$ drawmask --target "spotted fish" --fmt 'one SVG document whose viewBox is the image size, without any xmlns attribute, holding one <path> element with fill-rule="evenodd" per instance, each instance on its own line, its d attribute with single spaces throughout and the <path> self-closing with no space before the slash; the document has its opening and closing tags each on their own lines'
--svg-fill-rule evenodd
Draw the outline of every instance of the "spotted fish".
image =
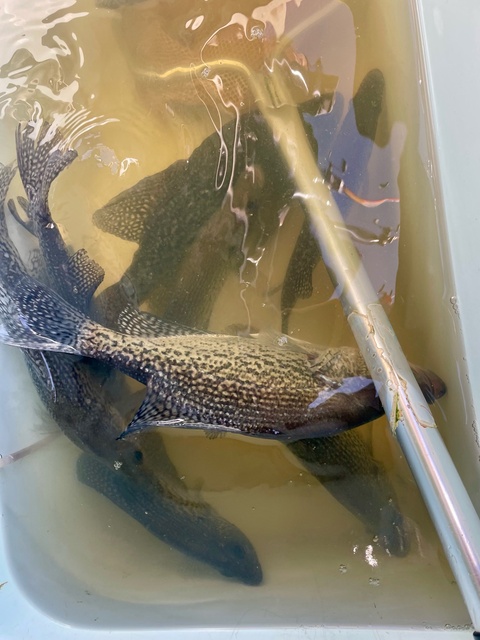
<svg viewBox="0 0 480 640">
<path fill-rule="evenodd" d="M 302 463 L 305 467 L 332 495 L 339 502 L 363 523 L 382 547 L 392 555 L 403 556 L 407 554 L 410 548 L 411 527 L 400 512 L 394 488 L 381 462 L 374 459 L 371 449 L 357 430 L 350 430 L 334 436 L 306 439 L 285 443 L 288 448 Z M 143 312 L 136 312 L 132 329 L 136 336 L 162 336 L 169 328 L 169 324 L 164 325 L 161 320 Z M 441 380 L 433 373 L 412 366 L 426 396 L 430 402 L 442 395 L 445 389 Z M 189 333 L 195 330 L 177 325 L 177 332 Z M 123 317 L 122 322 L 130 322 Z"/>
<path fill-rule="evenodd" d="M 3 320 L 0 338 L 5 343 L 26 348 L 68 353 L 96 359 L 129 375 L 147 386 L 146 398 L 124 435 L 152 426 L 173 426 L 288 440 L 332 435 L 372 420 L 384 413 L 360 351 L 352 348 L 312 349 L 272 345 L 255 339 L 211 334 L 150 339 L 126 335 L 103 327 L 67 303 L 54 292 L 26 274 L 16 272 L 13 278 L 5 268 L 1 257 L 2 279 L 0 286 L 0 310 Z M 437 396 L 445 391 L 443 383 L 433 374 L 426 374 L 420 385 L 427 381 L 427 392 Z"/>
<path fill-rule="evenodd" d="M 145 447 L 142 439 L 135 441 L 120 441 L 116 439 L 122 430 L 123 418 L 110 400 L 100 380 L 92 371 L 91 365 L 74 356 L 25 350 L 24 354 L 35 385 L 45 405 L 64 433 L 84 451 L 77 463 L 77 473 L 80 480 L 99 491 L 119 506 L 160 539 L 193 557 L 209 564 L 225 575 L 251 585 L 261 583 L 262 572 L 255 550 L 245 535 L 199 498 L 193 497 L 180 480 L 160 439 L 155 439 L 155 446 Z M 18 164 L 28 197 L 26 205 L 27 221 L 21 221 L 39 240 L 42 268 L 37 274 L 56 282 L 46 274 L 61 273 L 62 279 L 59 289 L 80 309 L 87 308 L 95 286 L 91 283 L 101 281 L 101 270 L 83 250 L 79 260 L 69 255 L 58 229 L 51 217 L 47 200 L 50 183 L 74 158 L 75 154 L 53 149 L 61 140 L 44 137 L 49 126 L 44 126 L 37 137 L 29 126 L 17 135 Z M 8 279 L 27 272 L 10 238 L 3 214 L 0 219 L 1 243 L 4 260 L 2 274 Z M 8 167 L 0 171 L 2 213 L 5 194 L 12 172 Z M 39 137 L 42 144 L 34 142 Z"/>
<path fill-rule="evenodd" d="M 295 191 L 295 186 L 263 116 L 257 112 L 251 112 L 225 124 L 220 132 L 212 134 L 185 160 L 179 160 L 163 171 L 143 179 L 134 186 L 121 193 L 94 214 L 93 221 L 102 230 L 139 245 L 130 265 L 119 282 L 103 291 L 96 303 L 102 307 L 102 316 L 114 315 L 134 298 L 139 305 L 148 300 L 158 314 L 185 323 L 190 322 L 192 305 L 202 310 L 202 328 L 206 328 L 212 306 L 226 273 L 239 268 L 244 258 L 242 247 L 244 243 L 256 245 L 257 236 L 265 243 L 279 227 L 278 213 L 288 206 Z M 257 188 L 252 197 L 248 192 L 238 221 L 228 197 L 238 185 L 241 176 L 252 179 Z M 182 284 L 179 271 L 191 248 L 200 241 L 196 272 L 200 281 Z M 316 154 L 316 144 L 310 126 L 305 122 L 305 132 Z M 200 291 L 200 295 L 192 299 L 192 286 Z M 259 202 L 266 204 L 263 216 L 259 212 Z M 179 303 L 183 306 L 185 315 L 179 319 Z M 208 271 L 208 287 L 201 275 Z M 307 103 L 302 109 L 313 109 L 313 103 Z M 212 253 L 209 248 L 213 242 L 213 248 L 224 247 Z M 223 236 L 223 246 L 219 240 L 219 227 Z M 176 292 L 175 300 L 171 300 L 172 291 Z M 213 225 L 217 213 L 221 218 Z"/>
<path fill-rule="evenodd" d="M 368 449 L 363 445 L 360 437 L 354 432 L 337 436 L 315 440 L 307 440 L 304 448 L 295 448 L 296 442 L 290 446 L 297 456 L 306 461 L 310 458 L 310 469 L 319 480 L 344 504 L 365 521 L 391 553 L 398 555 L 405 553 L 408 546 L 408 537 L 402 524 L 402 518 L 397 509 L 391 488 L 381 466 L 374 462 Z M 139 336 L 163 330 L 160 322 L 153 317 L 138 312 L 133 322 L 128 311 L 121 322 L 130 327 Z M 430 400 L 444 392 L 443 383 L 431 373 L 418 370 L 419 381 Z M 334 358 L 330 365 L 332 375 L 336 371 Z M 354 482 L 360 473 L 363 481 Z M 386 492 L 391 497 L 385 505 Z M 316 470 L 312 468 L 312 456 L 316 465 Z M 337 360 L 340 371 L 343 365 Z M 335 470 L 332 476 L 332 465 Z M 354 488 L 358 485 L 358 491 Z"/>
</svg>

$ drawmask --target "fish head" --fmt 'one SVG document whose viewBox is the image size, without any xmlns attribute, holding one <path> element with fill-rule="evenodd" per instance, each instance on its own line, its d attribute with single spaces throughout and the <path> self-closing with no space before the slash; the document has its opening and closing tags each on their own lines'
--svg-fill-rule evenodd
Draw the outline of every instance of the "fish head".
<svg viewBox="0 0 480 640">
<path fill-rule="evenodd" d="M 217 517 L 215 536 L 211 536 L 209 530 L 212 524 L 211 514 L 204 522 L 200 518 L 196 524 L 195 535 L 198 536 L 198 543 L 201 547 L 202 559 L 212 565 L 224 576 L 251 586 L 260 585 L 263 579 L 263 572 L 256 552 L 252 544 L 242 531 L 223 518 Z"/>
<path fill-rule="evenodd" d="M 430 405 L 438 399 L 444 396 L 447 390 L 445 382 L 436 374 L 430 370 L 421 368 L 421 367 L 415 365 L 411 365 L 412 370 L 425 398 Z"/>
</svg>

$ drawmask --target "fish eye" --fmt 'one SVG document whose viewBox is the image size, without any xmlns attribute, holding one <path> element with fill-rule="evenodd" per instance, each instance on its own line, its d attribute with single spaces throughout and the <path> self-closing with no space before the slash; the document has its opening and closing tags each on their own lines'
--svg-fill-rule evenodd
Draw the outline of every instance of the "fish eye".
<svg viewBox="0 0 480 640">
<path fill-rule="evenodd" d="M 138 450 L 137 449 L 134 453 L 134 458 L 137 463 L 141 463 L 143 460 L 143 455 L 142 451 Z"/>
</svg>

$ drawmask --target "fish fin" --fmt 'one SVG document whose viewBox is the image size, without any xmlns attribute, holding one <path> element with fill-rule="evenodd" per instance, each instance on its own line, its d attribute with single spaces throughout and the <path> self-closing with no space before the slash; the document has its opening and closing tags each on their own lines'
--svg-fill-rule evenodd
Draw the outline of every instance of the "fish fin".
<svg viewBox="0 0 480 640">
<path fill-rule="evenodd" d="M 0 216 L 3 218 L 4 215 L 3 208 L 8 190 L 11 182 L 15 174 L 15 168 L 11 165 L 4 165 L 0 163 L 0 199 L 1 209 Z"/>
<path fill-rule="evenodd" d="M 0 163 L 0 233 L 6 238 L 8 238 L 8 231 L 6 223 L 4 207 L 7 193 L 11 182 L 15 173 L 15 169 L 10 165 L 4 165 Z"/>
<path fill-rule="evenodd" d="M 117 439 L 122 439 L 135 433 L 142 432 L 157 427 L 170 427 L 196 429 L 211 431 L 220 431 L 227 430 L 222 427 L 193 420 L 190 418 L 172 417 L 170 412 L 163 407 L 167 399 L 157 387 L 155 380 L 149 379 L 147 386 L 147 390 L 143 402 L 128 426 L 120 435 Z"/>
<path fill-rule="evenodd" d="M 321 253 L 317 243 L 310 230 L 308 219 L 306 215 L 304 223 L 300 232 L 285 275 L 281 297 L 282 331 L 287 333 L 290 314 L 298 299 L 307 299 L 311 297 L 313 293 L 313 283 L 312 279 L 314 270 L 321 258 Z"/>
<path fill-rule="evenodd" d="M 103 231 L 128 241 L 139 243 L 142 239 L 145 226 L 147 220 L 157 207 L 164 190 L 162 172 L 145 178 L 135 185 L 116 196 L 103 207 L 95 212 L 93 216 L 93 223 Z"/>
<path fill-rule="evenodd" d="M 10 346 L 26 349 L 43 350 L 81 355 L 75 349 L 67 345 L 62 345 L 48 338 L 36 335 L 33 331 L 27 328 L 24 330 L 19 329 L 14 331 L 9 327 L 7 328 L 5 324 L 0 322 L 0 343 Z"/>
<path fill-rule="evenodd" d="M 228 432 L 239 434 L 241 429 L 232 428 L 230 429 L 222 426 L 209 423 L 200 422 L 179 418 L 163 419 L 151 419 L 147 421 L 137 421 L 135 417 L 127 428 L 116 438 L 120 440 L 133 434 L 140 432 L 144 432 L 155 428 L 168 427 L 187 429 L 203 430 L 208 438 L 212 439 L 223 436 Z"/>
<path fill-rule="evenodd" d="M 35 370 L 35 374 L 41 385 L 50 391 L 52 395 L 52 399 L 54 403 L 57 401 L 57 396 L 56 389 L 52 373 L 44 352 L 40 351 L 28 351 L 26 354 L 29 366 Z"/>
<path fill-rule="evenodd" d="M 129 436 L 139 432 L 144 432 L 151 429 L 159 427 L 190 427 L 191 425 L 180 418 L 166 419 L 165 420 L 157 419 L 142 420 L 136 415 L 127 428 L 116 439 L 121 440 Z"/>
<path fill-rule="evenodd" d="M 87 308 L 93 295 L 105 277 L 105 271 L 97 262 L 90 258 L 85 249 L 80 249 L 69 258 L 66 268 L 72 291 L 82 301 L 82 305 Z"/>
<path fill-rule="evenodd" d="M 16 132 L 17 161 L 20 176 L 30 203 L 28 214 L 31 219 L 34 211 L 36 219 L 42 214 L 45 218 L 50 218 L 50 214 L 46 205 L 49 189 L 54 179 L 76 158 L 77 154 L 75 150 L 64 150 L 60 149 L 62 138 L 58 130 L 54 129 L 48 122 L 44 122 L 39 126 L 28 125 L 24 128 L 20 125 Z"/>
<path fill-rule="evenodd" d="M 58 133 L 52 135 L 54 129 L 46 122 L 37 121 L 24 127 L 21 125 L 17 126 L 16 136 L 17 162 L 21 179 L 29 200 L 40 189 L 46 164 L 49 156 L 52 150 L 60 141 L 60 137 Z"/>
<path fill-rule="evenodd" d="M 61 150 L 62 149 L 57 149 L 51 152 L 46 165 L 43 170 L 41 189 L 37 196 L 41 199 L 41 203 L 45 205 L 47 201 L 49 192 L 51 185 L 61 172 L 70 165 L 77 156 L 77 152 L 71 149 Z"/>
<path fill-rule="evenodd" d="M 356 124 L 359 134 L 374 141 L 377 130 L 378 121 L 382 108 L 385 86 L 385 81 L 382 72 L 378 69 L 372 69 L 365 76 L 352 100 L 355 114 Z"/>
<path fill-rule="evenodd" d="M 165 321 L 158 317 L 152 314 L 140 311 L 131 305 L 129 305 L 123 309 L 118 318 L 117 322 L 119 330 L 129 335 L 141 337 L 160 337 L 184 335 L 199 334 L 204 334 L 205 332 L 172 322 Z"/>
<path fill-rule="evenodd" d="M 42 285 L 28 275 L 22 274 L 15 283 L 7 289 L 0 282 L 0 318 L 4 318 L 0 323 L 0 342 L 18 347 L 83 355 L 75 346 L 78 336 L 86 317 L 80 313 L 52 291 Z"/>
<path fill-rule="evenodd" d="M 28 207 L 28 201 L 25 197 L 21 196 L 18 196 L 17 199 L 18 204 L 19 204 L 25 213 L 27 213 Z"/>
<path fill-rule="evenodd" d="M 22 219 L 18 212 L 17 208 L 14 201 L 10 199 L 7 204 L 7 206 L 11 215 L 17 223 L 30 233 L 30 234 L 35 235 L 33 225 L 30 219 L 26 221 Z"/>
<path fill-rule="evenodd" d="M 425 398 L 429 404 L 433 404 L 438 399 L 442 397 L 448 391 L 445 383 L 440 377 L 430 370 L 420 367 L 416 365 L 410 364 L 411 368 Z"/>
</svg>

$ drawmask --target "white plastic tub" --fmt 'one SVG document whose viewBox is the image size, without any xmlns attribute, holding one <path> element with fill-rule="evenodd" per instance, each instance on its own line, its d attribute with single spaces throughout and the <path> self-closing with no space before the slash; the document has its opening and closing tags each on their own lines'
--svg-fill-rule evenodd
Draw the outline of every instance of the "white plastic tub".
<svg viewBox="0 0 480 640">
<path fill-rule="evenodd" d="M 0 637 L 5 638 L 131 638 L 348 638 L 456 638 L 472 637 L 468 615 L 443 559 L 437 560 L 438 541 L 424 551 L 422 558 L 382 559 L 380 571 L 349 556 L 346 575 L 340 574 L 338 557 L 353 539 L 367 544 L 360 525 L 324 498 L 318 508 L 334 514 L 332 521 L 322 522 L 321 512 L 308 518 L 320 541 L 309 570 L 294 570 L 302 556 L 291 553 L 297 541 L 298 524 L 306 518 L 301 505 L 308 505 L 310 485 L 301 480 L 292 491 L 282 485 L 285 514 L 272 508 L 280 481 L 272 477 L 283 456 L 272 448 L 271 458 L 255 470 L 259 486 L 244 484 L 235 493 L 236 501 L 245 508 L 243 517 L 231 507 L 231 494 L 216 487 L 219 472 L 207 478 L 205 494 L 221 513 L 237 519 L 257 543 L 268 578 L 263 586 L 252 588 L 223 582 L 211 571 L 199 582 L 198 568 L 170 549 L 158 549 L 158 544 L 99 497 L 93 497 L 71 477 L 77 450 L 60 436 L 29 459 L 1 470 L 3 522 L 0 567 Z M 447 422 L 439 421 L 443 436 L 474 503 L 480 509 L 480 466 L 475 404 L 479 382 L 476 286 L 480 269 L 480 258 L 476 242 L 480 221 L 474 189 L 480 173 L 480 155 L 475 151 L 480 135 L 475 126 L 480 97 L 472 93 L 470 79 L 479 52 L 480 12 L 473 0 L 455 6 L 447 1 L 412 0 L 411 9 L 425 57 L 425 68 L 419 59 L 416 79 L 425 91 L 426 122 L 430 127 L 434 148 L 428 170 L 435 188 L 434 198 L 424 197 L 413 167 L 402 176 L 401 194 L 411 213 L 401 225 L 411 261 L 402 278 L 409 284 L 408 295 L 419 301 L 424 317 L 411 316 L 410 327 L 423 343 L 424 362 L 447 378 L 449 393 L 442 406 Z M 19 353 L 2 348 L 2 370 L 11 373 L 4 382 L 0 452 L 8 453 L 29 444 L 35 425 L 42 429 L 44 417 L 35 406 L 25 408 L 21 421 L 30 428 L 11 432 L 23 397 L 32 390 Z M 218 450 L 228 458 L 222 470 L 235 476 L 242 468 L 231 461 L 223 442 Z M 401 55 L 397 34 L 388 25 L 384 41 L 392 43 L 392 55 Z M 414 511 L 425 532 L 433 534 L 422 506 L 414 501 Z M 398 335 L 407 353 L 408 319 Z M 94 566 L 101 576 L 90 590 L 88 576 Z M 58 520 L 58 513 L 70 500 L 77 505 Z M 138 536 L 140 550 L 128 546 L 129 533 Z M 31 539 L 32 522 L 43 531 L 42 536 Z M 262 455 L 261 445 L 249 445 L 258 457 Z M 5 158 L 11 157 L 12 141 L 8 138 Z M 105 514 L 104 523 L 94 521 L 97 511 Z M 50 522 L 55 523 L 56 537 L 49 537 Z M 110 539 L 108 528 L 124 534 Z M 259 516 L 253 519 L 247 510 L 254 509 Z M 74 551 L 62 542 L 73 540 Z M 408 482 L 403 493 L 415 491 Z M 160 590 L 159 573 L 165 576 Z"/>
</svg>

